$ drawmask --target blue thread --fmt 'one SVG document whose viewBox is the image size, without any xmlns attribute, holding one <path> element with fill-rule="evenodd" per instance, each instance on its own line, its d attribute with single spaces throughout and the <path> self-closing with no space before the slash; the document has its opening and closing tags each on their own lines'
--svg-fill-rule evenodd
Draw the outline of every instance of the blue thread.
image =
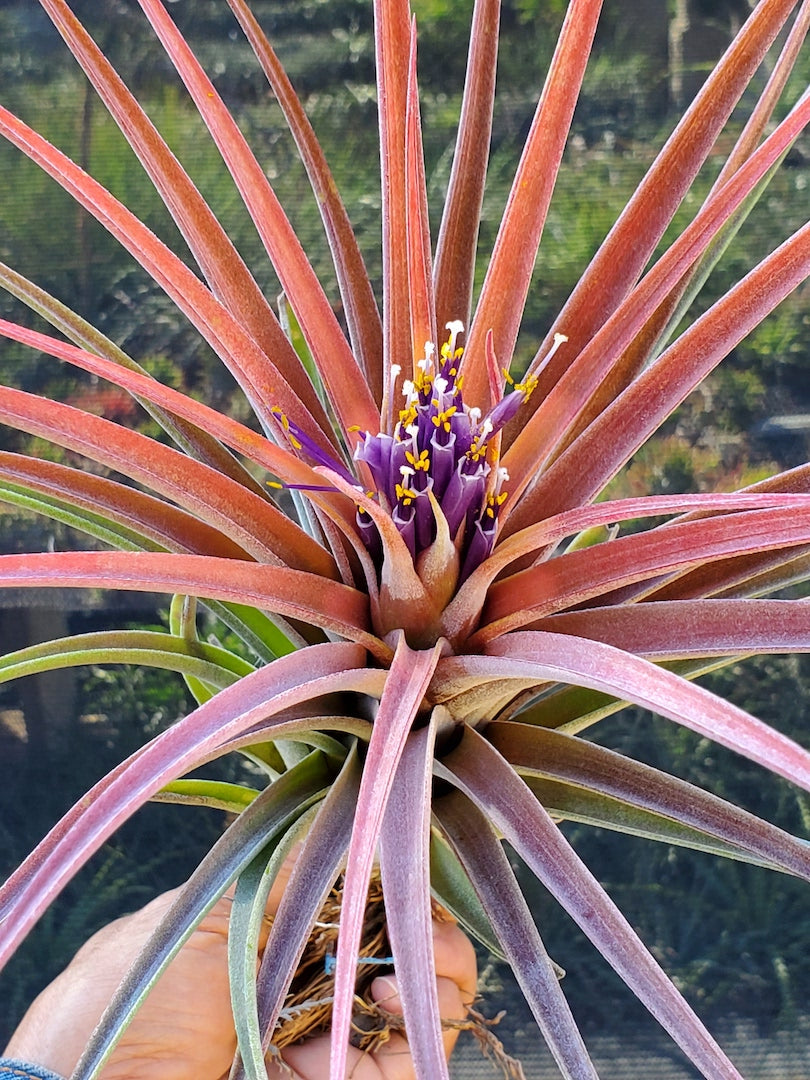
<svg viewBox="0 0 810 1080">
<path fill-rule="evenodd" d="M 394 956 L 377 958 L 369 957 L 359 957 L 357 961 L 357 966 L 366 965 L 376 965 L 391 966 L 394 962 Z M 324 966 L 325 974 L 330 977 L 334 973 L 336 966 L 336 959 L 334 955 L 328 954 L 325 958 Z"/>
</svg>

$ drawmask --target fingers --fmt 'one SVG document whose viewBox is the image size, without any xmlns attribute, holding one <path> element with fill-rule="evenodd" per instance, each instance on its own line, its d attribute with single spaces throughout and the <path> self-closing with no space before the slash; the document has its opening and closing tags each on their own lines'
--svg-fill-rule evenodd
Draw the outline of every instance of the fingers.
<svg viewBox="0 0 810 1080">
<path fill-rule="evenodd" d="M 467 1007 L 472 1002 L 453 978 L 438 976 L 437 981 L 437 990 L 440 1015 L 443 1022 L 463 1021 L 467 1014 Z M 396 976 L 382 976 L 372 982 L 371 993 L 374 1001 L 388 1012 L 400 1016 L 403 1012 Z M 445 1026 L 442 1034 L 445 1053 L 449 1059 L 461 1029 Z M 375 1056 L 382 1065 L 392 1048 L 389 1042 L 379 1050 Z M 390 1075 L 398 1077 L 398 1072 Z"/>
<path fill-rule="evenodd" d="M 452 980 L 459 988 L 466 1005 L 471 1005 L 476 997 L 477 983 L 477 963 L 475 951 L 470 939 L 454 921 L 433 921 L 433 939 L 435 964 L 437 977 L 445 977 Z"/>
<path fill-rule="evenodd" d="M 463 1021 L 475 997 L 477 974 L 475 951 L 470 941 L 453 921 L 433 923 L 434 945 L 438 1000 L 441 1019 L 446 1022 Z M 414 1080 L 413 1063 L 406 1037 L 393 1031 L 385 1044 L 372 1054 L 350 1047 L 348 1054 L 348 1076 L 353 1080 Z M 283 1059 L 302 1080 L 323 1080 L 329 1068 L 330 1037 L 325 1035 L 285 1049 Z M 403 1015 L 396 975 L 376 978 L 371 985 L 371 995 L 376 1003 L 393 1015 Z M 442 1036 L 445 1054 L 449 1058 L 459 1034 L 458 1028 L 445 1027 Z M 268 1068 L 269 1080 L 286 1080 L 283 1067 L 271 1064 Z"/>
<path fill-rule="evenodd" d="M 464 1020 L 467 1009 L 475 999 L 477 983 L 477 964 L 474 948 L 470 940 L 454 921 L 433 921 L 434 960 L 439 994 L 439 1004 L 442 1020 Z M 381 976 L 372 983 L 371 992 L 375 1001 L 388 1011 L 398 1015 L 403 1014 L 395 976 Z M 448 1041 L 451 1050 L 457 1033 L 448 1030 Z"/>
<path fill-rule="evenodd" d="M 453 921 L 433 921 L 434 956 L 440 1016 L 443 1022 L 462 1021 L 466 1018 L 468 1008 L 475 1000 L 477 981 L 477 964 L 474 948 L 469 938 Z M 400 1035 L 394 1035 L 374 1056 L 386 1080 L 412 1080 L 413 1070 L 406 1040 Z M 396 976 L 380 976 L 371 984 L 371 994 L 377 1004 L 395 1015 L 402 1015 L 403 1011 Z M 458 1028 L 444 1026 L 442 1035 L 445 1053 L 449 1059 L 460 1032 Z"/>
</svg>

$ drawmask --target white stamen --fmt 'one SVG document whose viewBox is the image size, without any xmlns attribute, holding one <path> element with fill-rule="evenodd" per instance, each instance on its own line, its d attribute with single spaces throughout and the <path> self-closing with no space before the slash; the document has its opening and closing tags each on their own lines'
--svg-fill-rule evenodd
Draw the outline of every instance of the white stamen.
<svg viewBox="0 0 810 1080">
<path fill-rule="evenodd" d="M 450 335 L 448 343 L 449 349 L 449 357 L 453 357 L 456 349 L 456 339 L 459 334 L 464 332 L 464 324 L 459 320 L 454 320 L 447 323 L 445 328 L 449 331 Z"/>
<path fill-rule="evenodd" d="M 561 346 L 568 341 L 568 336 L 558 332 L 554 334 L 552 346 L 547 354 L 543 358 L 539 366 L 531 373 L 537 377 L 547 366 Z"/>
</svg>

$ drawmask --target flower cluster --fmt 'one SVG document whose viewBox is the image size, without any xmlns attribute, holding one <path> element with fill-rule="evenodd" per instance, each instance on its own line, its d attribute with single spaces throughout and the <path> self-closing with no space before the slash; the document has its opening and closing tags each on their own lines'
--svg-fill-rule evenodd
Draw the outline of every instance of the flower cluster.
<svg viewBox="0 0 810 1080">
<path fill-rule="evenodd" d="M 417 362 L 414 378 L 402 381 L 404 401 L 392 433 L 361 433 L 354 457 L 368 467 L 377 497 L 403 537 L 416 565 L 439 535 L 448 535 L 459 557 L 459 580 L 463 581 L 489 553 L 494 542 L 498 509 L 507 497 L 503 485 L 509 477 L 499 463 L 499 432 L 533 391 L 536 380 L 516 384 L 503 372 L 513 388 L 483 418 L 480 409 L 464 405 L 459 364 L 463 351 L 456 341 L 464 326 L 459 322 L 447 323 L 449 335 L 437 358 L 434 343 L 426 342 L 424 358 Z M 361 510 L 358 519 L 368 546 L 374 552 L 377 545 L 376 529 L 368 515 Z"/>
</svg>

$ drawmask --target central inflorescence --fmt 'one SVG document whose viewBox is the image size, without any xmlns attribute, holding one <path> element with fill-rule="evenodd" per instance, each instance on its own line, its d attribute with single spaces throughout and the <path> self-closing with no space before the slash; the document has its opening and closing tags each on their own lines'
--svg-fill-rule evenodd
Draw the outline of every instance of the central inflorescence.
<svg viewBox="0 0 810 1080">
<path fill-rule="evenodd" d="M 449 337 L 437 355 L 433 342 L 426 342 L 424 356 L 415 366 L 415 378 L 402 381 L 403 404 L 391 434 L 360 432 L 355 458 L 367 465 L 379 503 L 391 516 L 417 567 L 438 540 L 448 539 L 458 558 L 458 581 L 463 581 L 489 554 L 495 539 L 498 510 L 508 495 L 503 487 L 509 476 L 499 464 L 499 432 L 533 391 L 535 378 L 515 385 L 506 372 L 501 373 L 514 388 L 483 417 L 480 409 L 464 405 L 459 364 L 463 351 L 456 341 L 463 328 L 461 322 L 448 323 Z M 380 538 L 370 516 L 361 509 L 358 520 L 368 548 L 376 555 Z M 392 371 L 392 383 L 400 372 Z"/>
</svg>

